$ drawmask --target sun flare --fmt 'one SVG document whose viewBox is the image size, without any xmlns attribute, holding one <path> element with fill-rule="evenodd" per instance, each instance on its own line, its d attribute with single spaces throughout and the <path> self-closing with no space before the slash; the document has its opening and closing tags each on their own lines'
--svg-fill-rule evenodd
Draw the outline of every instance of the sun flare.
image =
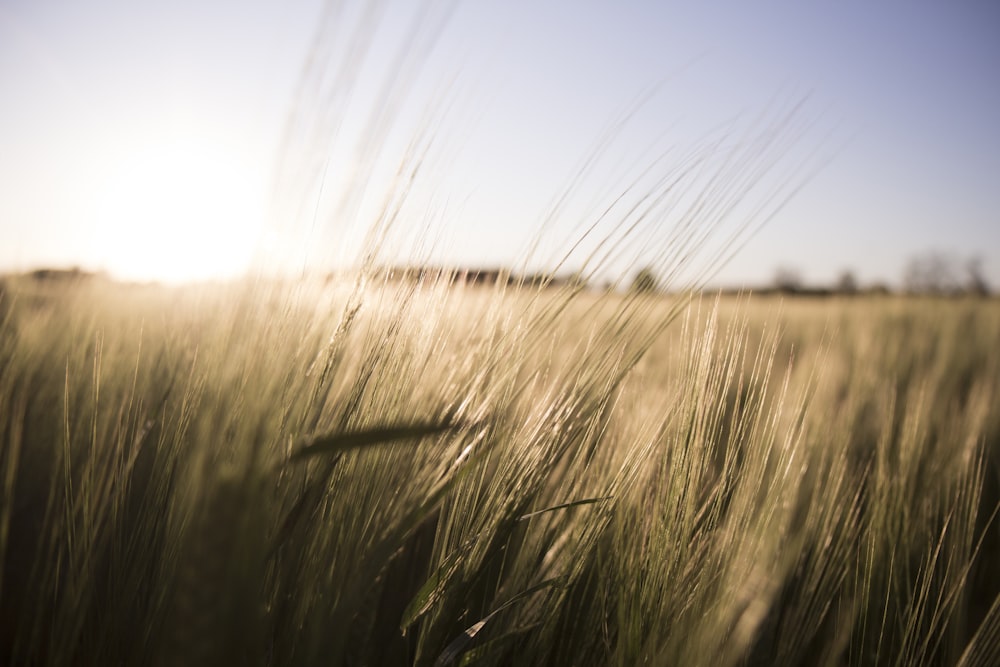
<svg viewBox="0 0 1000 667">
<path fill-rule="evenodd" d="M 250 265 L 263 219 L 262 182 L 246 158 L 222 143 L 189 133 L 182 135 L 174 134 L 128 142 L 110 161 L 97 194 L 99 198 L 96 243 L 101 265 L 111 276 L 121 279 L 176 284 L 236 277 L 246 272 Z"/>
</svg>

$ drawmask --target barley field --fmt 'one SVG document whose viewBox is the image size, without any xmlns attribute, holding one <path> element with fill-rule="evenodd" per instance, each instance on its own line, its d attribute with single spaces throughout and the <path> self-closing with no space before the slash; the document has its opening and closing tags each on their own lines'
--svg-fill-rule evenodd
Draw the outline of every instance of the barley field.
<svg viewBox="0 0 1000 667">
<path fill-rule="evenodd" d="M 453 286 L 442 280 L 389 282 L 373 277 L 360 282 L 254 283 L 200 289 L 128 286 L 90 279 L 61 285 L 10 277 L 0 302 L 0 664 L 63 665 L 955 665 L 988 667 L 1000 659 L 1000 301 L 985 299 L 926 299 L 885 296 L 809 299 L 597 292 L 578 287 Z"/>
</svg>

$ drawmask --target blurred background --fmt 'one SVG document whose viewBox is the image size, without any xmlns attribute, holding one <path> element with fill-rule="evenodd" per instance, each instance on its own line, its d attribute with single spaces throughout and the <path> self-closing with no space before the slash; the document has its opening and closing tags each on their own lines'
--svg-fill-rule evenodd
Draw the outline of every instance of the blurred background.
<svg viewBox="0 0 1000 667">
<path fill-rule="evenodd" d="M 547 270 L 600 211 L 632 182 L 647 191 L 643 168 L 676 169 L 708 146 L 719 149 L 720 161 L 694 162 L 688 197 L 712 192 L 711 179 L 743 148 L 767 169 L 728 177 L 741 202 L 718 225 L 723 240 L 761 207 L 765 209 L 728 263 L 706 277 L 716 286 L 962 289 L 1000 285 L 1000 40 L 1000 5 L 986 0 L 807 3 L 788 1 L 458 2 L 323 2 L 319 0 L 127 2 L 104 0 L 3 1 L 0 10 L 0 273 L 73 266 L 123 279 L 174 283 L 237 276 L 257 257 L 293 271 L 330 271 L 354 263 L 373 221 L 399 208 L 386 249 L 436 264 Z M 662 246 L 647 258 L 641 243 L 602 264 L 593 277 L 601 281 L 662 260 Z M 675 228 L 693 202 L 680 200 L 676 211 L 645 221 L 650 231 Z M 751 142 L 770 132 L 778 138 L 764 150 Z M 577 187 L 564 205 L 553 207 L 571 183 Z M 733 179 L 752 177 L 753 189 Z M 576 255 L 563 268 L 577 269 Z"/>
</svg>

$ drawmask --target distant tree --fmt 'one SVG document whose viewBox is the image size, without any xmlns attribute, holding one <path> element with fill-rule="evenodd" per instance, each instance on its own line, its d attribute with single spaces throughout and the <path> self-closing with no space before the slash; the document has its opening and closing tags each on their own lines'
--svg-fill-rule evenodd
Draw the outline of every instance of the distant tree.
<svg viewBox="0 0 1000 667">
<path fill-rule="evenodd" d="M 946 254 L 939 251 L 930 251 L 914 257 L 908 262 L 904 270 L 903 285 L 906 291 L 913 294 L 930 294 L 934 295 L 955 294 L 963 291 L 959 276 L 961 272 L 955 259 Z"/>
<path fill-rule="evenodd" d="M 801 291 L 803 285 L 803 281 L 799 271 L 790 267 L 779 267 L 775 272 L 773 284 L 777 291 L 785 293 L 793 293 Z"/>
<path fill-rule="evenodd" d="M 844 270 L 839 276 L 836 282 L 835 288 L 836 292 L 843 294 L 855 294 L 858 290 L 858 284 L 855 276 L 853 272 L 849 270 Z"/>
<path fill-rule="evenodd" d="M 653 293 L 659 290 L 659 281 L 653 269 L 649 267 L 644 267 L 638 271 L 631 284 L 630 288 L 632 292 L 641 293 Z"/>
<path fill-rule="evenodd" d="M 874 283 L 867 287 L 865 293 L 869 295 L 877 295 L 882 296 L 891 294 L 891 291 L 887 285 L 883 283 Z"/>
<path fill-rule="evenodd" d="M 979 257 L 971 257 L 966 264 L 967 282 L 966 291 L 972 295 L 981 296 L 988 296 L 990 293 L 990 289 L 983 273 L 982 259 Z"/>
</svg>

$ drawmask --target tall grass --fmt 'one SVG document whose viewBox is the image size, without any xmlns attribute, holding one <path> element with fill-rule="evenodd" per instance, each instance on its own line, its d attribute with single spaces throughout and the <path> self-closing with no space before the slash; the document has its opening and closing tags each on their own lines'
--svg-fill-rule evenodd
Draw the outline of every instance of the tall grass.
<svg viewBox="0 0 1000 667">
<path fill-rule="evenodd" d="M 992 302 L 860 300 L 786 305 L 697 301 L 637 359 L 649 328 L 677 312 L 667 297 L 647 300 L 614 330 L 629 297 L 552 291 L 539 294 L 437 285 L 387 285 L 369 288 L 349 326 L 337 321 L 346 297 L 333 287 L 306 288 L 276 304 L 223 290 L 198 294 L 112 286 L 41 289 L 16 281 L 2 339 L 0 514 L 2 661 L 6 664 L 767 664 L 988 664 L 997 657 L 998 382 L 1000 311 Z"/>
<path fill-rule="evenodd" d="M 276 190 L 276 210 L 300 240 L 327 223 L 301 214 L 323 198 L 326 151 L 338 150 L 352 121 L 358 187 L 335 194 L 329 214 L 336 222 L 361 220 L 367 230 L 354 272 L 326 282 L 256 280 L 216 289 L 158 289 L 89 282 L 58 286 L 11 278 L 0 297 L 0 664 L 548 665 L 993 664 L 1000 640 L 1000 576 L 998 572 L 1000 310 L 993 301 L 862 300 L 788 304 L 661 295 L 520 284 L 473 287 L 449 280 L 393 281 L 379 268 L 437 212 L 418 203 L 422 177 L 449 157 L 448 109 L 458 92 L 424 114 L 397 160 L 390 149 L 401 106 L 446 19 L 442 13 L 417 14 L 374 89 L 373 114 L 349 114 L 383 5 L 368 4 L 356 14 L 335 2 L 321 25 L 293 110 Z M 524 269 L 540 258 L 593 278 L 649 261 L 673 285 L 702 265 L 697 285 L 794 192 L 802 165 L 778 166 L 809 128 L 796 109 L 724 129 L 685 148 L 655 146 L 593 199 L 594 170 L 643 99 L 611 124 L 540 218 L 546 230 L 525 252 Z M 543 237 L 582 209 L 572 224 L 578 241 L 546 258 Z M 377 170 L 388 163 L 394 178 L 379 192 Z"/>
</svg>

